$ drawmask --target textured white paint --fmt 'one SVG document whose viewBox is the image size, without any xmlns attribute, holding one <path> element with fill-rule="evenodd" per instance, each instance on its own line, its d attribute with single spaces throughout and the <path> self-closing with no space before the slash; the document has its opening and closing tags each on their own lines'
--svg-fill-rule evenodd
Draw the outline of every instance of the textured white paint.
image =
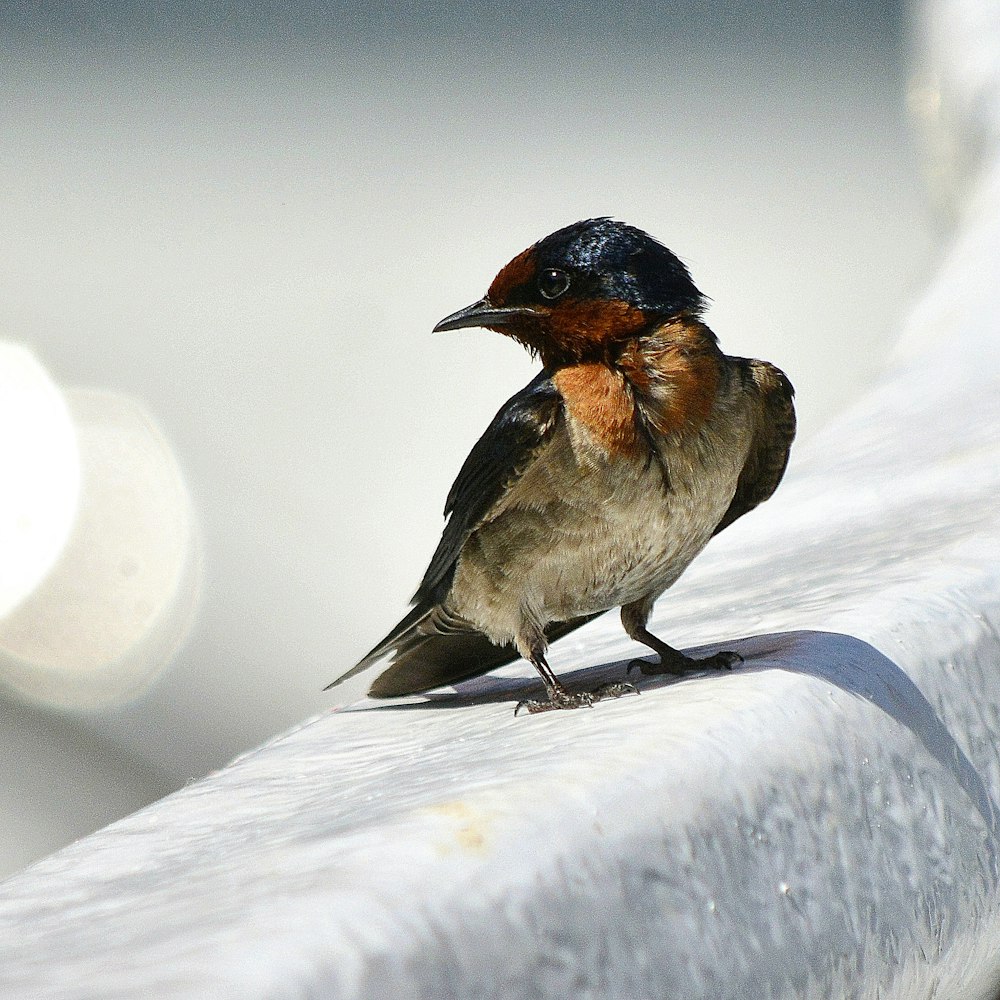
<svg viewBox="0 0 1000 1000">
<path fill-rule="evenodd" d="M 990 998 L 1000 983 L 1000 809 L 1000 374 L 995 363 L 1000 312 L 1000 172 L 986 165 L 961 233 L 912 317 L 894 369 L 876 390 L 796 453 L 793 471 L 774 499 L 721 536 L 659 605 L 653 625 L 677 641 L 736 644 L 747 664 L 732 673 L 641 685 L 643 694 L 588 710 L 513 719 L 511 705 L 532 683 L 523 667 L 467 683 L 459 694 L 404 707 L 371 706 L 326 714 L 206 779 L 55 855 L 0 886 L 0 995 L 11 998 L 132 997 L 602 997 Z M 633 650 L 611 616 L 558 647 L 552 665 L 582 683 L 620 674 Z"/>
</svg>

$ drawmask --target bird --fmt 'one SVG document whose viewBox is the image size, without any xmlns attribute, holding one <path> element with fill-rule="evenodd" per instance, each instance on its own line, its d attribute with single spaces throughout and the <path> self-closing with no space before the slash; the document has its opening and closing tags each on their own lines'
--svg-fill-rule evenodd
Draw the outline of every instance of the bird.
<svg viewBox="0 0 1000 1000">
<path fill-rule="evenodd" d="M 545 697 L 519 703 L 530 713 L 579 708 L 636 690 L 628 681 L 587 691 L 569 691 L 552 670 L 545 657 L 550 644 L 609 609 L 619 608 L 623 628 L 631 639 L 652 649 L 659 659 L 634 661 L 645 675 L 731 668 L 743 658 L 728 650 L 697 660 L 673 648 L 646 628 L 655 600 L 674 583 L 710 539 L 771 496 L 785 473 L 796 425 L 793 385 L 782 371 L 768 362 L 726 355 L 702 317 L 707 303 L 683 261 L 648 233 L 606 216 L 575 222 L 532 244 L 499 271 L 484 297 L 437 322 L 434 333 L 479 326 L 512 338 L 541 361 L 542 371 L 502 406 L 461 467 L 445 503 L 445 529 L 406 615 L 359 663 L 329 685 L 328 689 L 389 658 L 367 692 L 373 698 L 399 697 L 457 683 L 523 657 L 534 666 L 544 683 Z"/>
</svg>

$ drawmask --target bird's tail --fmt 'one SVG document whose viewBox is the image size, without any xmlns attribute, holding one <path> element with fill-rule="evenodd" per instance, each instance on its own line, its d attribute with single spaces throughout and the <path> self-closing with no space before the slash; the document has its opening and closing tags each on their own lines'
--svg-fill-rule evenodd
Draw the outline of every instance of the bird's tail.
<svg viewBox="0 0 1000 1000">
<path fill-rule="evenodd" d="M 450 615 L 439 605 L 430 608 L 418 605 L 377 645 L 353 668 L 327 686 L 327 690 L 353 677 L 387 655 L 392 654 L 390 664 L 373 682 L 368 693 L 370 697 L 380 698 L 399 697 L 457 683 L 512 662 L 520 656 L 514 644 L 495 645 L 482 633 Z M 552 624 L 546 630 L 547 639 L 552 642 L 597 616 L 587 615 L 565 622 Z"/>
</svg>

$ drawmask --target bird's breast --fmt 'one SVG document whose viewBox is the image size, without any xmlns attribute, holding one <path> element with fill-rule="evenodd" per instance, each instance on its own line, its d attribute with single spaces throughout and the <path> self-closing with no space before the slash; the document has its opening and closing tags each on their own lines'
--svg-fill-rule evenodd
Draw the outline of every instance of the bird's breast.
<svg viewBox="0 0 1000 1000">
<path fill-rule="evenodd" d="M 630 385 L 621 371 L 600 363 L 583 363 L 564 368 L 557 372 L 553 380 L 563 400 L 568 426 L 573 434 L 586 435 L 597 449 L 605 451 L 611 459 L 637 457 L 641 449 L 636 420 L 635 401 Z"/>
<path fill-rule="evenodd" d="M 564 416 L 552 437 L 484 523 L 471 534 L 458 562 L 451 600 L 457 611 L 499 642 L 511 637 L 526 614 L 540 621 L 564 620 L 624 604 L 663 590 L 673 582 L 707 542 L 732 499 L 752 430 L 740 401 L 720 398 L 710 417 L 690 434 L 644 436 L 637 433 L 632 389 L 614 374 L 561 372 L 556 377 L 565 401 Z M 577 378 L 587 382 L 584 390 L 574 383 Z"/>
</svg>

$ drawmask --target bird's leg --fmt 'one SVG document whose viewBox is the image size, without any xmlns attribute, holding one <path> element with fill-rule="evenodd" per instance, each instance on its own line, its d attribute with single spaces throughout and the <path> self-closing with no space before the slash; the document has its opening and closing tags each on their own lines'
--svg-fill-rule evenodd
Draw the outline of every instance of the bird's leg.
<svg viewBox="0 0 1000 1000">
<path fill-rule="evenodd" d="M 540 675 L 545 685 L 548 701 L 529 700 L 521 701 L 515 709 L 515 715 L 523 706 L 530 714 L 556 709 L 569 709 L 584 706 L 592 706 L 594 699 L 587 693 L 570 693 L 555 675 L 549 666 L 541 649 L 531 650 L 528 658 Z"/>
<path fill-rule="evenodd" d="M 626 683 L 618 683 L 608 684 L 589 692 L 569 692 L 559 680 L 549 666 L 544 655 L 544 646 L 539 643 L 529 650 L 526 657 L 537 670 L 545 684 L 548 700 L 522 700 L 515 708 L 515 716 L 523 708 L 532 714 L 559 709 L 573 709 L 584 706 L 591 707 L 598 701 L 619 697 L 626 693 L 639 693 L 633 685 Z"/>
<path fill-rule="evenodd" d="M 651 633 L 646 627 L 653 601 L 651 597 L 621 607 L 621 618 L 624 629 L 630 638 L 651 648 L 659 655 L 659 663 L 651 663 L 642 659 L 632 660 L 626 673 L 637 667 L 644 675 L 670 674 L 679 676 L 689 672 L 710 669 L 731 669 L 734 664 L 743 662 L 742 656 L 733 651 L 722 651 L 704 659 L 689 657 L 669 645 Z"/>
</svg>

